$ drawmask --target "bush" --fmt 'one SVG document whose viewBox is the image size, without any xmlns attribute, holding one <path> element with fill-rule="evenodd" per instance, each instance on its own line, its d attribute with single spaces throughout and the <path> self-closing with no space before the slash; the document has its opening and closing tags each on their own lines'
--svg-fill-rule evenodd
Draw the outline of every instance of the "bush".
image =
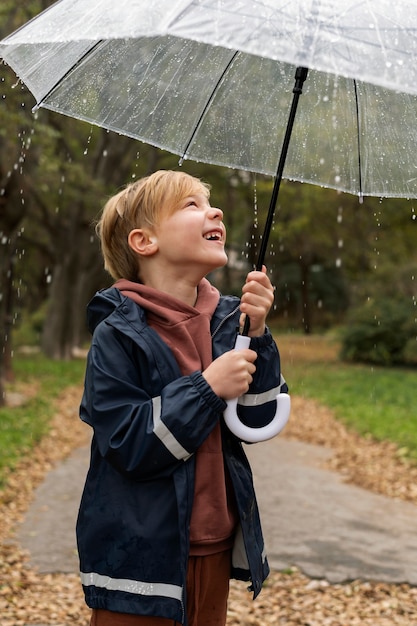
<svg viewBox="0 0 417 626">
<path fill-rule="evenodd" d="M 412 300 L 407 298 L 394 299 L 390 298 L 369 299 L 366 304 L 352 311 L 349 316 L 347 325 L 342 333 L 342 342 L 341 357 L 348 361 L 373 363 L 378 365 L 417 364 L 417 347 L 416 337 L 417 331 L 416 318 L 416 311 Z"/>
<path fill-rule="evenodd" d="M 36 311 L 32 313 L 23 313 L 13 331 L 13 343 L 14 347 L 29 346 L 39 346 L 46 313 L 46 305 L 44 304 Z"/>
</svg>

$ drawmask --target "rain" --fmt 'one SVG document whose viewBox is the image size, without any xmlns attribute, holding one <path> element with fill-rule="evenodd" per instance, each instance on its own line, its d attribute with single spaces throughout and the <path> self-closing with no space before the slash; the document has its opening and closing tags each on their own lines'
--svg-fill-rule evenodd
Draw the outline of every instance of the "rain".
<svg viewBox="0 0 417 626">
<path fill-rule="evenodd" d="M 233 43 L 208 55 L 210 33 L 196 20 L 196 33 L 189 37 L 192 15 L 173 36 L 151 42 L 141 32 L 142 50 L 132 64 L 134 49 L 128 41 L 100 74 L 86 63 L 81 81 L 73 77 L 61 93 L 38 88 L 34 97 L 7 64 L 1 66 L 0 87 L 5 132 L 0 136 L 0 331 L 3 360 L 1 397 L 4 403 L 15 391 L 23 366 L 37 370 L 41 382 L 45 362 L 76 372 L 90 342 L 83 315 L 90 296 L 110 283 L 103 271 L 94 225 L 101 207 L 114 190 L 157 169 L 181 168 L 211 183 L 213 204 L 224 209 L 228 232 L 229 267 L 212 278 L 223 293 L 239 294 L 246 273 L 257 262 L 292 95 L 295 65 L 288 57 L 279 61 L 281 40 L 275 42 L 272 58 L 257 55 L 255 37 L 247 39 L 249 47 L 232 58 L 237 28 L 228 29 Z M 293 393 L 308 408 L 310 398 L 343 415 L 350 428 L 367 442 L 375 435 L 374 415 L 384 440 L 394 436 L 395 456 L 413 464 L 417 456 L 417 440 L 413 431 L 415 375 L 417 363 L 417 294 L 415 141 L 416 79 L 407 77 L 411 52 L 381 61 L 372 78 L 360 52 L 357 79 L 347 61 L 356 57 L 341 52 L 337 60 L 346 65 L 340 75 L 326 69 L 323 59 L 329 46 L 316 46 L 300 100 L 264 261 L 275 290 L 275 300 L 269 323 L 282 345 L 282 362 Z M 17 43 L 1 49 L 12 63 L 35 57 L 37 46 L 22 60 Z M 336 389 L 343 395 L 343 375 L 355 391 L 339 406 L 330 392 Z M 390 88 L 391 83 L 406 74 L 404 92 Z M 37 78 L 50 86 L 46 70 L 36 69 Z M 23 395 L 29 395 L 33 374 L 23 384 Z M 102 102 L 107 103 L 98 120 L 90 121 Z M 395 403 L 381 392 L 392 385 Z M 393 55 L 403 38 L 398 35 L 392 39 Z M 130 98 L 126 107 L 120 102 L 123 89 Z M 12 15 L 23 18 L 24 8 L 15 7 Z M 385 0 L 376 4 L 379 16 L 386 8 Z M 381 27 L 376 19 L 370 31 L 378 33 Z M 45 65 L 52 60 L 52 53 L 45 49 Z M 123 87 L 111 82 L 112 74 L 119 77 Z M 37 350 L 37 356 L 24 354 L 25 348 Z M 98 91 L 107 80 L 110 85 L 104 94 Z M 139 82 L 143 86 L 139 97 L 134 88 Z M 407 481 L 402 493 L 413 492 Z M 262 50 L 268 49 L 265 29 Z M 35 440 L 35 425 L 27 429 Z M 37 101 L 46 104 L 31 112 Z M 224 2 L 212 3 L 219 12 Z M 233 87 L 237 99 L 228 97 Z M 129 59 L 128 72 L 121 65 Z M 152 77 L 162 75 L 160 85 Z M 257 16 L 242 25 L 247 28 Z"/>
</svg>

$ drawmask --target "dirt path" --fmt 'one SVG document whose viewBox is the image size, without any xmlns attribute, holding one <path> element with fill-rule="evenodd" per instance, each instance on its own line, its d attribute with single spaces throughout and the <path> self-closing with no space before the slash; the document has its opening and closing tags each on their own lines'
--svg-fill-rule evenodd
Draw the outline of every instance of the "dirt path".
<svg viewBox="0 0 417 626">
<path fill-rule="evenodd" d="M 67 389 L 59 400 L 51 433 L 25 462 L 10 476 L 7 488 L 0 495 L 0 513 L 2 521 L 0 529 L 0 604 L 1 626 L 87 626 L 89 612 L 85 606 L 77 574 L 41 574 L 28 567 L 27 557 L 15 540 L 14 531 L 24 515 L 31 500 L 35 487 L 40 484 L 48 471 L 76 447 L 89 441 L 89 431 L 77 418 L 80 388 Z M 232 582 L 230 600 L 228 626 L 264 626 L 268 624 L 296 626 L 359 626 L 417 626 L 417 589 L 408 586 L 356 581 L 342 585 L 332 585 L 322 580 L 310 580 L 294 569 L 283 573 L 274 572 L 268 580 L 264 590 L 257 601 L 252 602 L 244 584 Z M 334 455 L 324 462 L 337 471 L 342 471 L 345 479 L 376 492 L 417 503 L 416 479 L 417 469 L 406 465 L 392 444 L 378 444 L 349 433 L 333 419 L 331 412 L 313 402 L 293 397 L 293 415 L 284 437 L 333 447 Z"/>
</svg>

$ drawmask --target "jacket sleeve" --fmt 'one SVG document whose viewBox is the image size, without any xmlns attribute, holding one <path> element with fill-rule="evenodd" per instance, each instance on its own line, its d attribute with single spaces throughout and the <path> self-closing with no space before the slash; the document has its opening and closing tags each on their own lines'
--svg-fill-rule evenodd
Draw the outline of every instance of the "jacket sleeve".
<svg viewBox="0 0 417 626">
<path fill-rule="evenodd" d="M 282 375 L 281 370 L 280 355 L 274 339 L 268 329 L 267 329 L 263 336 L 251 339 L 250 348 L 257 352 L 256 369 L 252 382 L 247 393 L 240 397 L 238 401 L 238 409 L 239 415 L 242 421 L 249 426 L 256 427 L 261 427 L 269 423 L 275 414 L 276 406 L 275 398 L 280 393 L 288 393 L 288 387 Z"/>
<path fill-rule="evenodd" d="M 214 393 L 199 371 L 187 376 L 177 377 L 164 386 L 157 364 L 149 362 L 150 354 L 145 354 L 137 345 L 129 341 L 113 328 L 103 324 L 97 328 L 88 356 L 84 391 L 80 413 L 81 419 L 93 427 L 96 444 L 101 455 L 119 471 L 137 480 L 156 478 L 170 473 L 193 454 L 206 438 L 218 421 L 226 404 Z"/>
</svg>

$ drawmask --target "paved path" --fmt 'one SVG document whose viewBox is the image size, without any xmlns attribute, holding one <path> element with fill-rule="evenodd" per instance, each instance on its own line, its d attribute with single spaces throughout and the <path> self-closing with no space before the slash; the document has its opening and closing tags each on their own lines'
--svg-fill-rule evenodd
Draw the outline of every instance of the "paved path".
<svg viewBox="0 0 417 626">
<path fill-rule="evenodd" d="M 278 437 L 270 441 L 248 447 L 247 451 L 252 463 L 270 564 L 273 568 L 282 569 L 295 565 L 310 577 L 324 578 L 332 583 L 355 579 L 384 581 L 397 583 L 408 582 L 417 586 L 417 506 L 377 495 L 356 487 L 344 484 L 338 474 L 319 468 L 322 462 L 332 451 L 322 447 L 290 441 Z M 35 499 L 18 532 L 18 541 L 30 551 L 32 565 L 38 567 L 40 572 L 78 572 L 74 529 L 77 510 L 88 462 L 89 449 L 85 447 L 75 450 L 71 456 L 51 471 L 37 490 Z"/>
</svg>

